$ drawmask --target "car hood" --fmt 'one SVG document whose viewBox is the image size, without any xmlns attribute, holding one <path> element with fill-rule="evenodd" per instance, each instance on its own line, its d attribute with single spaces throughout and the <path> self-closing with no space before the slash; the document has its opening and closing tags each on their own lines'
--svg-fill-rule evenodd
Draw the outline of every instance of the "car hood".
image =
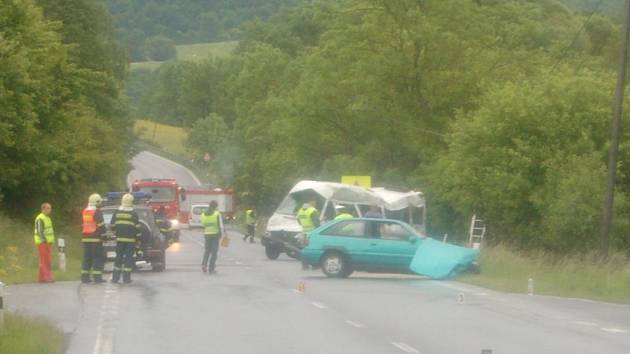
<svg viewBox="0 0 630 354">
<path fill-rule="evenodd" d="M 302 232 L 302 227 L 297 221 L 296 216 L 292 215 L 288 215 L 275 213 L 268 219 L 266 230 L 269 232 L 276 232 L 281 231 L 298 233 Z"/>
</svg>

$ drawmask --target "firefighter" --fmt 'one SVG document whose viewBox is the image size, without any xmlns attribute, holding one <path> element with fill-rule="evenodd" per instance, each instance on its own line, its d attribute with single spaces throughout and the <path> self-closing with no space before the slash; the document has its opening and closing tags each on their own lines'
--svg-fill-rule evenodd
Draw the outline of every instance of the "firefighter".
<svg viewBox="0 0 630 354">
<path fill-rule="evenodd" d="M 255 232 L 257 217 L 255 209 L 251 208 L 253 209 L 247 209 L 245 213 L 247 232 L 242 240 L 245 241 L 249 238 L 250 238 L 250 243 L 254 243 Z"/>
<path fill-rule="evenodd" d="M 134 254 L 136 242 L 141 234 L 141 228 L 138 215 L 134 210 L 133 205 L 134 197 L 130 194 L 126 194 L 122 197 L 121 206 L 114 213 L 111 220 L 111 224 L 114 229 L 116 237 L 116 256 L 112 280 L 113 283 L 118 283 L 122 271 L 124 283 L 131 283 L 131 274 L 134 264 Z"/>
<path fill-rule="evenodd" d="M 339 205 L 335 207 L 335 208 L 338 214 L 336 215 L 335 220 L 340 219 L 346 219 L 353 218 L 353 215 L 348 212 L 348 208 L 347 207 L 342 205 Z"/>
<path fill-rule="evenodd" d="M 216 262 L 218 256 L 219 240 L 224 234 L 222 217 L 220 212 L 216 210 L 218 205 L 216 201 L 210 201 L 208 210 L 202 213 L 201 218 L 201 222 L 204 228 L 205 248 L 202 263 L 202 271 L 211 274 L 215 273 Z"/>
<path fill-rule="evenodd" d="M 102 236 L 106 230 L 102 213 L 100 207 L 103 200 L 99 194 L 95 193 L 89 196 L 88 205 L 82 212 L 82 232 L 83 258 L 81 274 L 81 279 L 82 283 L 90 283 L 90 274 L 92 274 L 94 283 L 103 283 L 102 273 L 104 264 L 103 257 L 103 251 Z"/>
<path fill-rule="evenodd" d="M 172 242 L 172 235 L 170 231 L 171 227 L 171 222 L 168 220 L 164 206 L 160 206 L 155 214 L 156 223 L 158 226 L 160 231 L 166 238 L 169 244 Z"/>
<path fill-rule="evenodd" d="M 51 268 L 52 258 L 52 246 L 55 240 L 52 220 L 50 216 L 52 209 L 51 204 L 46 202 L 41 205 L 41 212 L 35 219 L 34 242 L 38 249 L 39 257 L 39 270 L 38 281 L 41 283 L 49 283 L 54 282 L 53 275 Z"/>
</svg>

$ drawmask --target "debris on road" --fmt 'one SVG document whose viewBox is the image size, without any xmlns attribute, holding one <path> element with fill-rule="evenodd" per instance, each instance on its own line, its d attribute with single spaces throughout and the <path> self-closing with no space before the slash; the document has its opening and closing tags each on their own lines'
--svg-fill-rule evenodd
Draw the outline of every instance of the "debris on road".
<svg viewBox="0 0 630 354">
<path fill-rule="evenodd" d="M 433 279 L 448 279 L 454 277 L 471 266 L 479 254 L 479 250 L 475 249 L 467 248 L 445 243 L 430 238 L 426 238 L 421 240 L 419 245 L 410 265 L 410 270 L 416 273 L 427 276 Z"/>
</svg>

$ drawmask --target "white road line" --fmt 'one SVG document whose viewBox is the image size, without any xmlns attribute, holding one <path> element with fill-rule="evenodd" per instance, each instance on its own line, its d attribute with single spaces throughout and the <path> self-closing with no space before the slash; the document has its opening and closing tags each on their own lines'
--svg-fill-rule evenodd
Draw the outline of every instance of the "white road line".
<svg viewBox="0 0 630 354">
<path fill-rule="evenodd" d="M 405 343 L 401 342 L 392 342 L 391 344 L 397 348 L 407 353 L 413 353 L 420 354 L 421 352 Z"/>
<path fill-rule="evenodd" d="M 489 294 L 485 292 L 476 292 L 474 293 L 473 294 L 473 295 L 480 296 L 489 296 Z"/>
<path fill-rule="evenodd" d="M 367 328 L 367 326 L 361 323 L 356 322 L 351 320 L 346 320 L 346 323 L 356 328 Z"/>
<path fill-rule="evenodd" d="M 611 333 L 627 333 L 627 331 L 623 329 L 615 328 L 606 328 L 602 327 L 601 330 L 604 331 Z"/>
<path fill-rule="evenodd" d="M 105 290 L 99 318 L 96 338 L 93 350 L 93 354 L 113 354 L 113 342 L 115 335 L 118 316 L 118 309 L 119 297 L 118 288 L 111 284 L 107 284 Z"/>
<path fill-rule="evenodd" d="M 593 322 L 583 321 L 575 321 L 574 323 L 579 325 L 593 327 L 597 326 L 598 324 Z"/>
<path fill-rule="evenodd" d="M 303 292 L 301 292 L 297 289 L 290 289 L 291 291 L 297 294 L 301 294 Z"/>
<path fill-rule="evenodd" d="M 326 309 L 327 307 L 327 306 L 321 303 L 317 302 L 312 302 L 311 304 L 316 307 L 320 309 Z"/>
<path fill-rule="evenodd" d="M 243 265 L 243 263 L 239 261 L 235 261 L 235 264 L 238 265 Z"/>
</svg>

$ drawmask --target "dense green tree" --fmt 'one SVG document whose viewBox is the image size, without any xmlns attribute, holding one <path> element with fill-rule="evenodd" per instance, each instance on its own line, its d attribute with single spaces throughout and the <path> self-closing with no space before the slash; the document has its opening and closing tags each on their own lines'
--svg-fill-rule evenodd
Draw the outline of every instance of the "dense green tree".
<svg viewBox="0 0 630 354">
<path fill-rule="evenodd" d="M 125 155 L 127 143 L 124 131 L 116 131 L 115 117 L 107 114 L 97 102 L 99 93 L 105 95 L 111 92 L 106 89 L 99 91 L 100 84 L 94 84 L 85 80 L 100 78 L 107 80 L 107 68 L 113 76 L 114 67 L 97 69 L 99 64 L 92 62 L 89 55 L 83 57 L 86 43 L 81 40 L 79 34 L 65 27 L 62 22 L 52 22 L 42 14 L 42 10 L 29 0 L 2 0 L 0 6 L 0 104 L 3 108 L 0 112 L 0 165 L 4 167 L 0 179 L 0 192 L 3 196 L 2 208 L 10 213 L 28 215 L 44 200 L 50 200 L 62 210 L 70 210 L 77 197 L 83 199 L 85 193 L 118 184 L 126 173 Z"/>
<path fill-rule="evenodd" d="M 148 38 L 145 43 L 145 53 L 148 60 L 159 61 L 164 61 L 176 58 L 176 51 L 175 42 L 171 39 L 162 35 L 158 35 Z"/>
</svg>

